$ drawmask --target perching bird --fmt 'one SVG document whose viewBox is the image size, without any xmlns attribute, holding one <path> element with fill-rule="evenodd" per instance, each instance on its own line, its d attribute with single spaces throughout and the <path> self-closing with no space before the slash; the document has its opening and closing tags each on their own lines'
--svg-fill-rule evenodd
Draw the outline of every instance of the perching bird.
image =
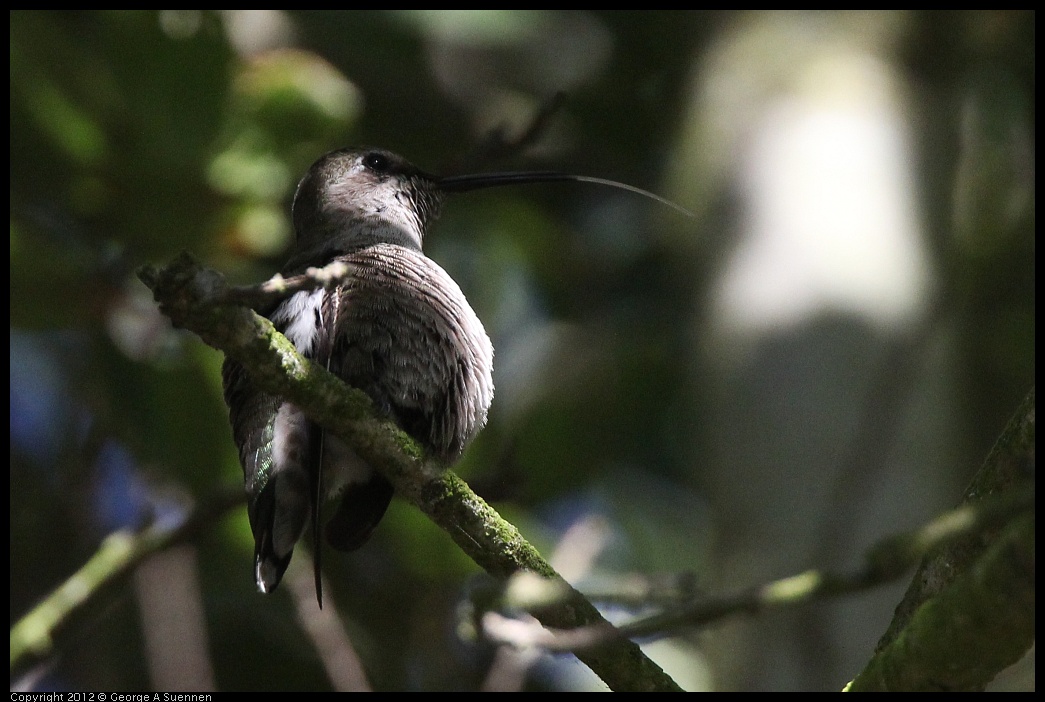
<svg viewBox="0 0 1045 702">
<path fill-rule="evenodd" d="M 298 186 L 292 207 L 296 242 L 282 273 L 285 277 L 341 260 L 353 271 L 337 288 L 297 292 L 262 313 L 306 356 L 372 398 L 374 405 L 445 465 L 453 464 L 485 424 L 494 391 L 492 377 L 493 348 L 483 326 L 457 284 L 421 250 L 446 194 L 481 188 L 522 183 L 578 180 L 620 187 L 667 202 L 641 189 L 602 179 L 551 172 L 493 173 L 442 178 L 427 174 L 393 153 L 378 149 L 344 149 L 326 154 L 313 164 Z M 240 364 L 227 358 L 223 367 L 224 394 L 245 477 L 249 518 L 255 540 L 255 578 L 260 591 L 271 592 L 279 583 L 311 518 L 315 536 L 317 597 L 322 605 L 319 572 L 321 508 L 328 499 L 341 498 L 337 510 L 324 527 L 328 544 L 347 552 L 363 546 L 384 514 L 394 493 L 392 485 L 338 438 L 311 421 L 292 404 L 259 388 Z"/>
</svg>

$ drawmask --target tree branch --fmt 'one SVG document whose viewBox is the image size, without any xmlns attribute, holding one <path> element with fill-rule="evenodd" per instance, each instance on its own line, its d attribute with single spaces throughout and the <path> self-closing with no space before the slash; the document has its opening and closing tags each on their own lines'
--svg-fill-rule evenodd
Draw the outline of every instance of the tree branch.
<svg viewBox="0 0 1045 702">
<path fill-rule="evenodd" d="M 1001 670 L 1017 661 L 1029 648 L 1035 639 L 1034 512 L 1029 513 L 955 541 L 924 559 L 868 666 L 847 686 L 847 690 L 982 690 Z M 1034 479 L 1035 392 L 1032 388 L 972 481 L 962 501 L 973 507 L 1018 492 Z"/>
<path fill-rule="evenodd" d="M 391 422 L 378 415 L 367 396 L 301 356 L 291 343 L 274 329 L 269 320 L 235 303 L 221 274 L 204 268 L 185 253 L 163 268 L 142 267 L 139 278 L 151 289 L 162 310 L 176 326 L 194 331 L 206 343 L 242 363 L 264 390 L 287 398 L 318 423 L 348 442 L 364 460 L 383 473 L 394 485 L 397 493 L 427 514 L 484 570 L 501 579 L 520 571 L 529 571 L 559 583 L 567 597 L 534 613 L 544 625 L 561 630 L 606 623 L 595 607 L 566 583 L 512 525 L 504 520 L 457 476 L 426 456 L 420 446 Z M 637 645 L 623 637 L 616 637 L 577 655 L 612 689 L 619 691 L 682 691 L 675 682 L 641 652 Z"/>
<path fill-rule="evenodd" d="M 577 651 L 596 645 L 607 637 L 656 638 L 717 623 L 731 617 L 806 604 L 870 589 L 899 579 L 924 556 L 946 546 L 1033 515 L 1034 495 L 1032 485 L 1025 485 L 979 504 L 966 505 L 939 516 L 918 530 L 885 538 L 869 549 L 862 567 L 846 572 L 811 570 L 764 584 L 733 595 L 690 602 L 669 601 L 664 611 L 639 618 L 614 628 L 600 625 L 565 631 L 533 627 L 524 615 L 522 619 L 508 617 L 493 611 L 468 613 L 472 619 L 478 619 L 484 636 L 495 643 L 526 647 L 535 646 L 550 651 Z M 505 610 L 526 609 L 510 596 L 497 597 L 486 594 L 482 603 L 493 601 L 503 604 Z M 600 598 L 587 593 L 594 601 Z"/>
<path fill-rule="evenodd" d="M 10 631 L 11 674 L 47 659 L 52 653 L 56 639 L 77 621 L 81 621 L 104 594 L 129 577 L 141 562 L 157 552 L 191 540 L 204 528 L 212 524 L 222 515 L 243 503 L 242 490 L 229 490 L 214 495 L 209 499 L 198 504 L 186 518 L 176 526 L 154 523 L 139 531 L 121 530 L 108 535 L 91 559 L 15 624 Z"/>
</svg>

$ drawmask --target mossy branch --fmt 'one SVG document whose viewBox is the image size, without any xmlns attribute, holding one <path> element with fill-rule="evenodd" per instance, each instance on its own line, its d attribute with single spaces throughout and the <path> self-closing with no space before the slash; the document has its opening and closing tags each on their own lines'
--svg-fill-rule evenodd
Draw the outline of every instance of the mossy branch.
<svg viewBox="0 0 1045 702">
<path fill-rule="evenodd" d="M 523 570 L 554 580 L 562 581 L 551 566 L 521 534 L 472 491 L 459 477 L 427 457 L 420 446 L 391 422 L 378 415 L 367 396 L 301 356 L 291 343 L 265 319 L 243 305 L 242 290 L 232 294 L 222 275 L 201 266 L 189 254 L 183 254 L 163 268 L 143 267 L 138 276 L 152 291 L 162 310 L 176 326 L 193 331 L 206 343 L 240 362 L 264 390 L 287 398 L 318 423 L 350 444 L 363 459 L 380 471 L 394 484 L 397 494 L 419 508 L 450 535 L 463 551 L 488 573 L 502 579 Z M 618 691 L 681 691 L 677 685 L 631 641 L 619 635 L 594 648 L 576 654 L 612 689 Z M 606 623 L 595 607 L 568 584 L 562 582 L 567 597 L 534 613 L 543 624 L 560 630 Z M 316 285 L 329 284 L 329 277 Z"/>
<path fill-rule="evenodd" d="M 1019 660 L 1035 641 L 1035 523 L 1033 503 L 1029 513 L 1016 514 L 1012 519 L 950 543 L 923 560 L 869 664 L 845 689 L 852 691 L 981 690 L 1003 669 Z M 977 506 L 1025 492 L 1033 493 L 1035 450 L 1035 391 L 1031 389 L 967 489 L 963 504 Z"/>
</svg>

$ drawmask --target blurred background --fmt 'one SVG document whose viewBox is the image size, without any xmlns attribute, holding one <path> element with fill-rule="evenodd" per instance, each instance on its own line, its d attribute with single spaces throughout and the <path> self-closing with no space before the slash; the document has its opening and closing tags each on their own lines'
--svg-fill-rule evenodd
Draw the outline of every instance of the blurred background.
<svg viewBox="0 0 1045 702">
<path fill-rule="evenodd" d="M 494 340 L 497 391 L 488 426 L 456 469 L 546 554 L 557 552 L 576 585 L 604 588 L 629 575 L 690 574 L 699 593 L 720 596 L 813 567 L 852 568 L 876 539 L 920 524 L 953 505 L 1034 380 L 1034 16 L 1032 12 L 129 11 L 11 12 L 11 623 L 84 565 L 108 533 L 184 516 L 198 501 L 242 486 L 221 392 L 220 353 L 169 327 L 133 271 L 188 250 L 238 283 L 260 282 L 281 267 L 292 238 L 288 208 L 297 180 L 321 153 L 346 145 L 385 146 L 433 172 L 549 168 L 618 180 L 665 195 L 697 214 L 693 219 L 631 193 L 580 183 L 505 188 L 450 199 L 425 248 L 459 283 Z M 254 592 L 251 533 L 242 506 L 211 522 L 191 543 L 151 559 L 58 640 L 55 654 L 29 671 L 12 670 L 12 690 L 327 689 L 341 685 L 326 658 L 353 650 L 377 690 L 479 690 L 497 659 L 492 648 L 461 636 L 459 609 L 482 575 L 445 534 L 398 500 L 368 545 L 352 555 L 326 553 L 327 610 L 340 637 L 316 643 L 308 555 L 300 549 L 287 585 L 268 597 Z M 740 619 L 647 645 L 647 650 L 686 690 L 838 690 L 865 665 L 908 584 L 902 582 L 842 600 Z M 522 686 L 539 690 L 601 689 L 571 655 L 531 659 Z M 516 141 L 560 92 L 564 97 L 526 147 L 492 159 L 489 140 Z M 1034 689 L 1033 655 L 997 680 L 996 689 Z M 597 535 L 573 566 L 562 537 L 577 532 Z"/>
</svg>

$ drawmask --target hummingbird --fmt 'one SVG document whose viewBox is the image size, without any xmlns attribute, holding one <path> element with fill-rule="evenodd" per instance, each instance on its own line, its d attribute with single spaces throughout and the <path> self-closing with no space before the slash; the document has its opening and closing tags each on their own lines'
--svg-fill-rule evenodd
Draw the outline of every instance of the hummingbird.
<svg viewBox="0 0 1045 702">
<path fill-rule="evenodd" d="M 484 188 L 539 182 L 574 181 L 591 182 L 630 190 L 680 209 L 677 205 L 639 188 L 604 179 L 549 171 L 501 172 L 441 177 L 425 172 L 394 153 L 379 148 L 346 148 L 325 154 L 312 165 L 297 186 L 291 210 L 296 241 L 281 273 L 286 277 L 341 260 L 352 272 L 335 288 L 300 291 L 260 312 L 295 345 L 300 353 L 368 395 L 379 412 L 391 419 L 445 467 L 454 464 L 485 424 L 493 397 L 493 347 L 485 329 L 456 282 L 435 262 L 424 255 L 422 247 L 447 195 Z M 244 473 L 248 515 L 255 541 L 254 576 L 259 591 L 269 593 L 279 585 L 298 542 L 311 524 L 317 601 L 322 608 L 320 531 L 332 548 L 348 552 L 364 546 L 386 511 L 394 494 L 393 485 L 340 439 L 313 422 L 295 405 L 258 387 L 240 363 L 226 357 L 222 370 L 224 397 Z M 323 525 L 322 509 L 329 500 L 338 502 L 333 516 Z"/>
</svg>

